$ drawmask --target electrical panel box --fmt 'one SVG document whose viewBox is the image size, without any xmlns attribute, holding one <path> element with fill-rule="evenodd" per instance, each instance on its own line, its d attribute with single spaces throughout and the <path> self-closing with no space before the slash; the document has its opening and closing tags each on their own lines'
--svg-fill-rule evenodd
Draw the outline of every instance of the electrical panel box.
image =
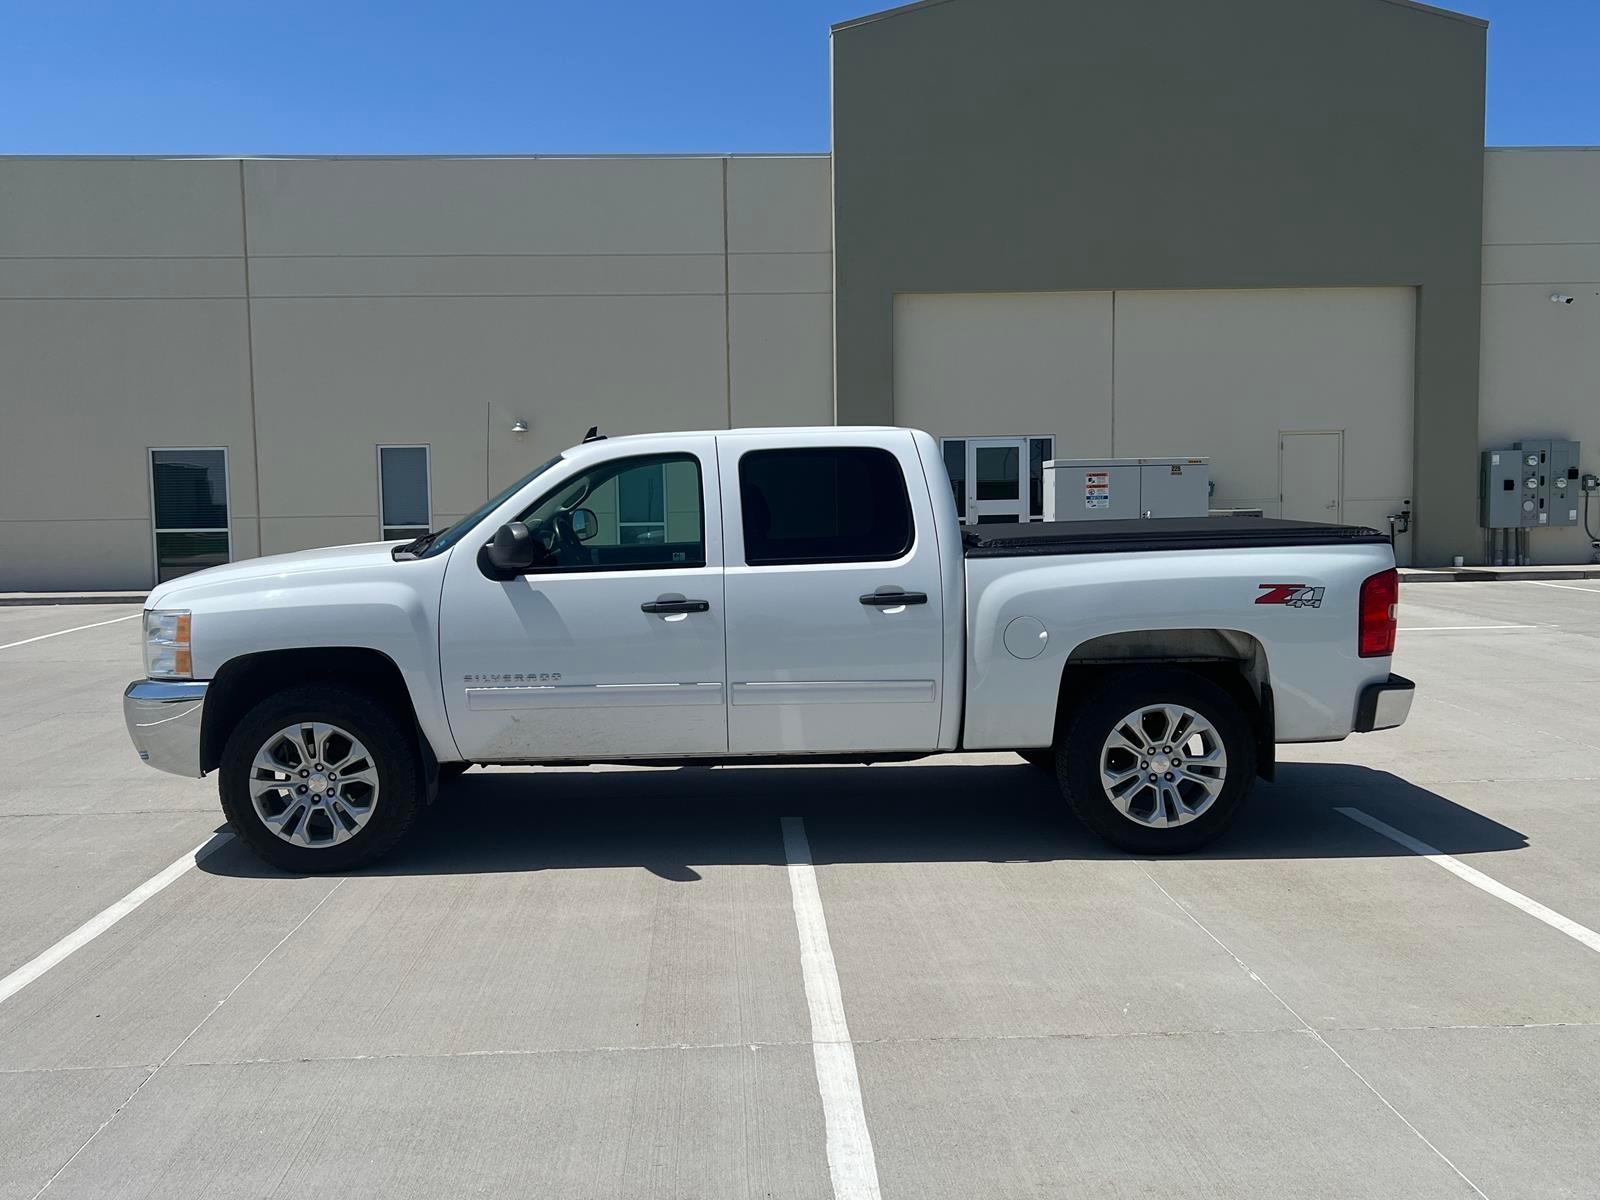
<svg viewBox="0 0 1600 1200">
<path fill-rule="evenodd" d="M 1046 521 L 1074 521 L 1155 517 L 1202 517 L 1208 515 L 1210 489 L 1209 460 L 1204 458 L 1100 459 L 1053 460 L 1044 463 L 1044 513 Z"/>
<path fill-rule="evenodd" d="M 1530 477 L 1519 449 L 1509 448 L 1484 451 L 1482 457 L 1481 501 L 1480 524 L 1488 529 L 1513 529 L 1534 527 L 1537 508 L 1537 481 L 1531 489 L 1527 485 Z"/>
<path fill-rule="evenodd" d="M 1571 441 L 1553 441 L 1551 445 L 1548 467 L 1549 491 L 1548 501 L 1549 525 L 1576 527 L 1580 522 L 1579 513 L 1581 506 L 1581 473 L 1579 469 L 1579 444 Z"/>
<path fill-rule="evenodd" d="M 1521 440 L 1504 449 L 1483 451 L 1480 490 L 1480 525 L 1490 529 L 1525 529 L 1555 526 L 1571 527 L 1580 524 L 1581 476 L 1579 468 L 1580 444 L 1572 440 Z"/>
</svg>

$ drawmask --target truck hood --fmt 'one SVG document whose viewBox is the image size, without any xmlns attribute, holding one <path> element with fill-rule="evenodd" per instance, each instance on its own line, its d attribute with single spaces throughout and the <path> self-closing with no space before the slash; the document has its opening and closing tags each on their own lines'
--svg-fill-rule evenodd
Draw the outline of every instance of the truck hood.
<svg viewBox="0 0 1600 1200">
<path fill-rule="evenodd" d="M 146 608 L 182 606 L 186 595 L 225 592 L 239 584 L 259 585 L 264 581 L 282 579 L 318 572 L 339 571 L 394 565 L 392 550 L 398 543 L 392 541 L 338 546 L 254 558 L 209 568 L 160 585 L 151 591 L 145 603 Z"/>
</svg>

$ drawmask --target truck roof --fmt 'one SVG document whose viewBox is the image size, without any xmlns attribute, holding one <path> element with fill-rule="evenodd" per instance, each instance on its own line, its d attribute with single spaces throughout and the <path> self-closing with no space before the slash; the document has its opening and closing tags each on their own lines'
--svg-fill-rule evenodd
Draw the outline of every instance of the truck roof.
<svg viewBox="0 0 1600 1200">
<path fill-rule="evenodd" d="M 864 432 L 915 432 L 906 427 L 879 425 L 861 425 L 847 426 L 827 425 L 819 426 L 746 427 L 697 430 L 680 430 L 618 435 L 605 435 L 604 440 L 621 443 L 629 443 L 690 436 L 768 436 L 772 437 L 801 436 L 808 438 L 845 435 Z"/>
</svg>

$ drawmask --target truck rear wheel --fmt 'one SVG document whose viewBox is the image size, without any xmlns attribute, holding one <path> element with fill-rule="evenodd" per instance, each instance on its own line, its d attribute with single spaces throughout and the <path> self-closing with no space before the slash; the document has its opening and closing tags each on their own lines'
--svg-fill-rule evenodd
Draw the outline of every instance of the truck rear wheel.
<svg viewBox="0 0 1600 1200">
<path fill-rule="evenodd" d="M 1057 754 L 1057 777 L 1070 807 L 1083 823 L 1111 843 L 1133 853 L 1151 855 L 1184 853 L 1200 848 L 1221 834 L 1236 814 L 1254 782 L 1256 767 L 1252 727 L 1239 702 L 1211 680 L 1179 668 L 1151 667 L 1120 671 L 1099 684 L 1077 709 Z"/>
<path fill-rule="evenodd" d="M 343 871 L 370 862 L 391 851 L 415 823 L 424 795 L 422 764 L 412 735 L 399 719 L 364 694 L 328 686 L 304 686 L 272 695 L 249 711 L 230 734 L 219 767 L 219 789 L 223 810 L 236 834 L 258 856 L 275 867 L 294 872 Z"/>
</svg>

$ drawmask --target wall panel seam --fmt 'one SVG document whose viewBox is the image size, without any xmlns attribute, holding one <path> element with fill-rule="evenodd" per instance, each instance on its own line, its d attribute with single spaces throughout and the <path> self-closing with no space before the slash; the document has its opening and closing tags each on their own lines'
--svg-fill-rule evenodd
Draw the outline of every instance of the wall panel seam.
<svg viewBox="0 0 1600 1200">
<path fill-rule="evenodd" d="M 61 254 L 39 255 L 10 255 L 0 254 L 0 261 L 151 261 L 211 261 L 224 262 L 238 259 L 243 256 L 232 254 L 224 255 L 171 253 L 167 254 Z"/>
<path fill-rule="evenodd" d="M 247 192 L 244 173 L 244 163 L 242 159 L 238 163 L 241 250 L 243 255 L 243 274 L 245 309 L 248 395 L 251 435 L 253 486 L 257 532 L 256 555 L 260 556 L 264 552 L 261 493 L 261 475 L 253 345 L 253 316 L 250 292 L 250 264 L 247 203 Z"/>
<path fill-rule="evenodd" d="M 117 521 L 134 523 L 151 524 L 148 517 L 107 516 L 67 517 L 0 517 L 0 525 L 19 524 L 64 523 L 97 523 Z"/>
<path fill-rule="evenodd" d="M 638 298 L 644 299 L 679 298 L 720 298 L 726 293 L 720 289 L 715 291 L 639 292 L 456 292 L 277 293 L 253 297 L 264 301 L 301 300 L 326 300 L 505 299 Z M 825 294 L 776 292 L 772 293 L 735 293 L 740 294 Z"/>
<path fill-rule="evenodd" d="M 362 520 L 366 521 L 377 520 L 380 515 L 375 511 L 363 513 L 273 514 L 264 514 L 262 519 L 276 521 L 299 520 Z"/>
<path fill-rule="evenodd" d="M 246 300 L 244 293 L 218 293 L 207 295 L 159 296 L 143 295 L 71 295 L 39 296 L 0 296 L 0 302 L 22 303 L 81 302 L 163 302 L 172 301 L 189 303 Z"/>
<path fill-rule="evenodd" d="M 520 259 L 655 258 L 711 258 L 720 256 L 716 249 L 671 252 L 623 249 L 556 252 L 431 251 L 425 252 L 292 252 L 258 253 L 251 256 L 261 260 L 295 261 L 299 260 L 436 259 L 484 259 L 497 260 Z M 798 251 L 741 251 L 737 254 L 775 254 L 804 255 L 830 253 L 827 249 Z"/>
<path fill-rule="evenodd" d="M 729 429 L 734 427 L 732 411 L 731 342 L 731 263 L 729 233 L 728 175 L 729 171 L 728 159 L 723 158 L 721 166 L 721 197 L 724 322 L 724 358 L 726 413 L 726 424 Z"/>
</svg>

